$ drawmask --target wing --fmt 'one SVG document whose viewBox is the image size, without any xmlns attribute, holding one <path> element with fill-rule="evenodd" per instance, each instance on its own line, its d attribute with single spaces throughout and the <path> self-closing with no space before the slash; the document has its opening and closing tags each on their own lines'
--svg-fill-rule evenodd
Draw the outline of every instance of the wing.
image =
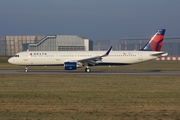
<svg viewBox="0 0 180 120">
<path fill-rule="evenodd" d="M 95 64 L 96 66 L 96 61 L 101 61 L 103 57 L 104 57 L 108 56 L 111 50 L 112 50 L 112 45 L 106 52 L 105 54 L 98 56 L 96 56 L 88 58 L 77 60 L 77 62 L 81 62 L 82 63 L 86 66 L 89 64 L 94 66 Z"/>
</svg>

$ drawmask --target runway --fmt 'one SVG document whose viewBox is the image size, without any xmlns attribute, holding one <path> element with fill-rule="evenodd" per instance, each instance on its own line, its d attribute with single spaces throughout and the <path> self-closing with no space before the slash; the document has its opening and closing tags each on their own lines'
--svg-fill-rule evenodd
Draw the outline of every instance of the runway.
<svg viewBox="0 0 180 120">
<path fill-rule="evenodd" d="M 40 74 L 38 75 L 47 74 L 61 74 L 59 75 L 68 74 L 66 75 L 70 74 L 74 74 L 77 75 L 75 74 L 84 75 L 104 75 L 102 74 L 107 75 L 107 74 L 110 75 L 173 75 L 180 76 L 180 71 L 169 71 L 153 70 L 149 70 L 151 71 L 146 70 L 142 71 L 137 70 L 131 71 L 133 70 L 112 70 L 114 71 L 110 70 L 95 70 L 89 73 L 87 73 L 82 70 L 69 71 L 61 70 L 29 70 L 27 73 L 22 70 L 0 70 L 0 74 Z"/>
</svg>

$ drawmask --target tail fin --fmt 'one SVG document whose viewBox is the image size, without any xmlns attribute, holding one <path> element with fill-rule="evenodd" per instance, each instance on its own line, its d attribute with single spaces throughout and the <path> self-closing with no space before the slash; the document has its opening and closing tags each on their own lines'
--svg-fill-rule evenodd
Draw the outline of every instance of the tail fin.
<svg viewBox="0 0 180 120">
<path fill-rule="evenodd" d="M 164 39 L 165 29 L 159 29 L 155 34 L 146 44 L 141 50 L 144 51 L 161 51 L 163 39 Z"/>
</svg>

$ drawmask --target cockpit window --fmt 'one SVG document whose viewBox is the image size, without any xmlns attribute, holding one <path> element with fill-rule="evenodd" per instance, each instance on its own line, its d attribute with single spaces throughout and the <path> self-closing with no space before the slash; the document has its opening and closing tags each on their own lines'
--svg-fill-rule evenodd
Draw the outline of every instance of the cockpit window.
<svg viewBox="0 0 180 120">
<path fill-rule="evenodd" d="M 15 55 L 14 57 L 19 57 L 19 55 Z"/>
</svg>

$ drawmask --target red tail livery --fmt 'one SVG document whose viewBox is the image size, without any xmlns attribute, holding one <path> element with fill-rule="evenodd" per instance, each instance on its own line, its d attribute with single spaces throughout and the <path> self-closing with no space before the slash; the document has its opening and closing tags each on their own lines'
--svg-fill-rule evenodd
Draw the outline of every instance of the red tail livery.
<svg viewBox="0 0 180 120">
<path fill-rule="evenodd" d="M 144 51 L 161 51 L 163 41 L 165 32 L 165 29 L 159 29 L 155 34 L 148 42 L 141 50 Z"/>
</svg>

